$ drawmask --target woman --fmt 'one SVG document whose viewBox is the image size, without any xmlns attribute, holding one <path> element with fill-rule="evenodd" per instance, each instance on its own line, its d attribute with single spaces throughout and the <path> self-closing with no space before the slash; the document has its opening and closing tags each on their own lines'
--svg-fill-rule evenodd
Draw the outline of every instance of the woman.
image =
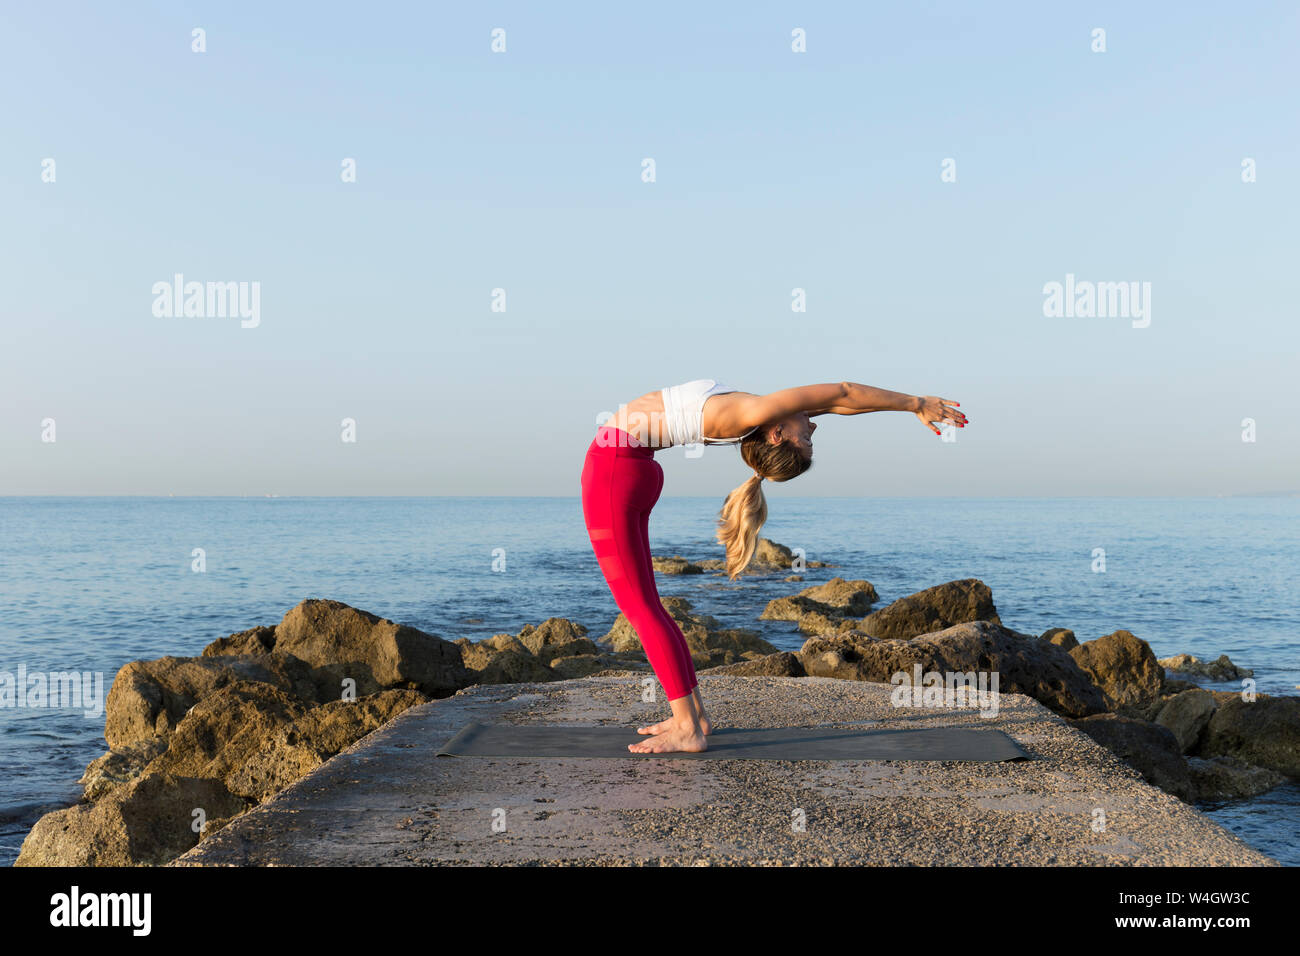
<svg viewBox="0 0 1300 956">
<path fill-rule="evenodd" d="M 725 550 L 727 575 L 734 580 L 751 561 L 767 511 L 761 480 L 788 481 L 812 466 L 814 417 L 828 413 L 851 415 L 888 410 L 911 412 L 937 435 L 942 433 L 935 423 L 967 424 L 956 403 L 932 396 L 918 397 L 850 382 L 807 385 L 759 395 L 742 392 L 708 378 L 650 392 L 625 405 L 600 428 L 588 449 L 581 479 L 583 510 L 593 549 L 617 605 L 631 623 L 670 702 L 672 717 L 637 731 L 650 738 L 628 746 L 635 753 L 704 752 L 712 728 L 699 694 L 691 655 L 681 630 L 659 601 L 648 540 L 648 518 L 662 491 L 664 472 L 653 456 L 657 449 L 686 444 L 740 444 L 741 457 L 755 474 L 726 497 L 718 522 L 717 538 Z"/>
</svg>

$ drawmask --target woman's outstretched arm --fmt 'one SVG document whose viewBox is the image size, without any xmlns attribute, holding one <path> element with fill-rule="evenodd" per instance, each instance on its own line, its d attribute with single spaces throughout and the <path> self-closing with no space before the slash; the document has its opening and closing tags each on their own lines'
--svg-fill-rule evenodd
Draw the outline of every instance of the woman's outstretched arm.
<svg viewBox="0 0 1300 956">
<path fill-rule="evenodd" d="M 934 434 L 941 434 L 933 422 L 949 422 L 963 428 L 967 421 L 965 415 L 957 410 L 958 403 L 934 396 L 916 396 L 847 381 L 795 387 L 761 395 L 746 396 L 743 404 L 738 403 L 737 410 L 745 428 L 777 421 L 797 412 L 806 412 L 810 417 L 827 413 L 854 415 L 880 411 L 912 411 Z"/>
</svg>

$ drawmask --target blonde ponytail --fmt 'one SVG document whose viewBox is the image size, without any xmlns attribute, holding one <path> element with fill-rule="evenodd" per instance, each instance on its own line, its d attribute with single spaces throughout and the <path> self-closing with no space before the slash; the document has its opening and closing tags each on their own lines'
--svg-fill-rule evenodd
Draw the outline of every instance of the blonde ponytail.
<svg viewBox="0 0 1300 956">
<path fill-rule="evenodd" d="M 727 574 L 732 581 L 749 565 L 756 549 L 759 532 L 767 518 L 767 505 L 762 490 L 762 476 L 756 473 L 728 495 L 720 512 L 716 537 L 725 549 Z"/>
</svg>

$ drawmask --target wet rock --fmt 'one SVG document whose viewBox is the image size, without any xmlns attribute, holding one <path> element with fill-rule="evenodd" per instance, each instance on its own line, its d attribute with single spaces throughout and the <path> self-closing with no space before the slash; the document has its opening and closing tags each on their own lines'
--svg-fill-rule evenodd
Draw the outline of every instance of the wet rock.
<svg viewBox="0 0 1300 956">
<path fill-rule="evenodd" d="M 1064 649 L 987 621 L 974 621 L 906 640 L 880 640 L 858 632 L 848 632 L 825 638 L 812 638 L 805 642 L 798 655 L 808 675 L 889 683 L 896 672 L 910 673 L 919 664 L 924 672 L 934 671 L 942 673 L 998 672 L 998 692 L 1028 694 L 1060 715 L 1079 717 L 1106 709 L 1101 692 Z"/>
<path fill-rule="evenodd" d="M 1105 697 L 1107 709 L 1129 716 L 1143 717 L 1160 696 L 1165 674 L 1148 644 L 1124 629 L 1082 644 L 1068 651 L 1082 669 L 1090 675 Z"/>
<path fill-rule="evenodd" d="M 1200 750 L 1200 756 L 1233 756 L 1252 764 L 1279 772 L 1293 778 L 1300 777 L 1300 698 L 1258 696 L 1254 701 L 1246 702 L 1238 695 L 1230 695 L 1226 700 L 1221 698 L 1217 709 L 1208 723 Z"/>
<path fill-rule="evenodd" d="M 982 581 L 972 578 L 943 583 L 899 599 L 882 609 L 866 616 L 856 627 L 876 638 L 903 640 L 945 629 L 957 624 L 978 621 L 1000 623 L 990 590 Z"/>
<path fill-rule="evenodd" d="M 852 619 L 869 612 L 871 606 L 878 598 L 873 585 L 866 580 L 850 581 L 836 577 L 825 583 L 807 588 L 793 596 L 771 600 L 760 616 L 761 620 L 781 620 L 796 621 L 801 633 L 808 635 L 824 635 L 853 627 L 857 622 Z"/>
<path fill-rule="evenodd" d="M 766 538 L 760 537 L 756 545 L 755 553 L 750 563 L 742 573 L 747 575 L 758 574 L 767 574 L 780 570 L 791 570 L 800 571 L 806 568 L 831 567 L 836 566 L 829 563 L 804 558 L 800 566 L 795 566 L 797 557 L 792 549 Z M 708 559 L 696 562 L 703 570 L 725 570 L 725 559 Z"/>
<path fill-rule="evenodd" d="M 312 665 L 316 673 L 341 690 L 345 679 L 354 680 L 357 696 L 369 695 L 384 689 L 416 689 L 431 697 L 446 697 L 472 681 L 462 662 L 460 650 L 454 643 L 336 601 L 308 599 L 291 609 L 276 628 L 275 652 L 292 655 Z"/>
<path fill-rule="evenodd" d="M 1188 753 L 1194 750 L 1202 733 L 1217 708 L 1217 704 L 1212 695 L 1202 689 L 1190 689 L 1174 695 L 1161 706 L 1155 718 L 1155 722 L 1171 730 L 1177 739 L 1182 753 Z"/>
<path fill-rule="evenodd" d="M 1205 678 L 1217 682 L 1237 680 L 1253 676 L 1253 670 L 1240 668 L 1231 662 L 1227 655 L 1222 655 L 1213 662 L 1206 662 L 1191 655 L 1183 654 L 1158 660 L 1160 665 L 1175 673 Z"/>
<path fill-rule="evenodd" d="M 1252 765 L 1233 757 L 1219 756 L 1206 759 L 1194 757 L 1188 759 L 1189 771 L 1197 802 L 1221 802 L 1258 796 L 1274 788 L 1286 780 L 1285 775 L 1269 769 Z"/>
<path fill-rule="evenodd" d="M 1147 782 L 1190 803 L 1196 798 L 1187 761 L 1183 757 L 1176 738 L 1170 730 L 1155 723 L 1111 713 L 1070 720 L 1071 725 L 1087 734 L 1138 771 Z"/>
<path fill-rule="evenodd" d="M 655 572 L 666 574 L 702 574 L 705 569 L 698 564 L 690 561 L 680 556 L 670 557 L 652 557 L 652 565 Z"/>
</svg>

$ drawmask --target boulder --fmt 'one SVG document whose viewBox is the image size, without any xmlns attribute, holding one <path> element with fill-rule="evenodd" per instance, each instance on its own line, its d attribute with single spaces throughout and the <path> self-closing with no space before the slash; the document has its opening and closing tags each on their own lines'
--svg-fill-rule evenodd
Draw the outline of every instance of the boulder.
<svg viewBox="0 0 1300 956">
<path fill-rule="evenodd" d="M 226 776 L 227 786 L 233 793 L 263 802 L 406 710 L 429 699 L 420 692 L 411 690 L 389 690 L 352 700 L 337 700 L 314 708 L 263 736 L 260 745 Z"/>
<path fill-rule="evenodd" d="M 210 778 L 225 781 L 259 750 L 264 740 L 279 730 L 290 725 L 309 711 L 312 706 L 265 683 L 241 681 L 223 688 L 199 701 L 180 721 L 169 737 L 167 750 L 151 761 L 144 774 L 191 778 Z"/>
<path fill-rule="evenodd" d="M 942 673 L 998 672 L 998 693 L 1021 693 L 1034 698 L 1054 711 L 1069 717 L 1081 717 L 1105 710 L 1103 695 L 1065 650 L 1053 645 L 984 620 L 954 625 L 943 630 L 905 640 L 879 640 L 855 630 L 826 638 L 812 638 L 805 642 L 798 655 L 808 675 L 889 683 L 896 672 L 910 673 L 918 663 L 924 672 L 934 671 Z"/>
<path fill-rule="evenodd" d="M 1233 757 L 1219 756 L 1206 759 L 1193 757 L 1188 758 L 1189 771 L 1197 802 L 1221 802 L 1258 796 L 1272 789 L 1286 780 L 1285 776 L 1275 771 L 1252 765 Z"/>
<path fill-rule="evenodd" d="M 1063 628 L 1050 628 L 1041 635 L 1040 639 L 1059 646 L 1068 651 L 1080 645 L 1072 630 Z"/>
<path fill-rule="evenodd" d="M 860 616 L 870 613 L 872 605 L 880 599 L 873 585 L 867 580 L 846 580 L 837 576 L 822 584 L 809 587 L 801 591 L 798 596 L 832 607 L 847 616 Z"/>
<path fill-rule="evenodd" d="M 288 612 L 275 631 L 275 652 L 292 655 L 310 664 L 318 678 L 335 687 L 334 699 L 340 698 L 344 679 L 353 678 L 357 697 L 392 688 L 416 689 L 431 697 L 447 697 L 472 681 L 462 662 L 460 650 L 454 643 L 336 601 L 307 599 Z"/>
<path fill-rule="evenodd" d="M 240 681 L 259 681 L 307 700 L 316 700 L 317 691 L 308 667 L 300 661 L 274 654 L 189 657 L 164 657 L 156 660 L 129 662 L 118 671 L 106 701 L 105 737 L 111 749 L 119 750 L 152 737 L 168 735 L 187 711 L 203 698 L 230 684 Z"/>
<path fill-rule="evenodd" d="M 710 615 L 693 613 L 691 602 L 681 597 L 660 597 L 661 603 L 681 629 L 697 668 L 704 668 L 758 657 L 778 652 L 775 647 L 750 630 L 722 628 L 719 622 Z M 634 629 L 621 612 L 610 631 L 596 643 L 617 653 L 636 653 L 643 657 L 643 651 Z"/>
<path fill-rule="evenodd" d="M 670 557 L 652 557 L 652 565 L 655 572 L 666 574 L 702 574 L 705 569 L 698 564 L 690 561 L 680 556 Z"/>
<path fill-rule="evenodd" d="M 1200 749 L 1200 756 L 1233 756 L 1252 764 L 1276 771 L 1293 778 L 1300 777 L 1300 697 L 1272 697 L 1261 695 L 1251 702 L 1243 701 L 1239 695 L 1231 695 L 1227 700 L 1220 698 L 1219 705 L 1207 725 Z"/>
<path fill-rule="evenodd" d="M 794 568 L 795 555 L 792 549 L 766 538 L 759 537 L 754 555 L 750 563 L 742 574 L 766 574 L 778 570 L 801 570 L 805 568 L 826 567 L 835 567 L 831 564 L 814 560 L 804 559 L 801 568 Z M 708 559 L 696 562 L 699 567 L 705 570 L 725 570 L 725 559 Z"/>
<path fill-rule="evenodd" d="M 1237 680 L 1253 676 L 1253 670 L 1240 668 L 1231 662 L 1227 655 L 1222 655 L 1213 662 L 1206 662 L 1191 655 L 1183 654 L 1159 660 L 1160 665 L 1175 673 L 1201 677 L 1217 682 Z"/>
<path fill-rule="evenodd" d="M 1178 741 L 1170 730 L 1155 723 L 1111 713 L 1070 720 L 1071 725 L 1083 732 L 1115 754 L 1140 773 L 1147 782 L 1189 803 L 1196 799 L 1188 765 L 1179 748 Z"/>
<path fill-rule="evenodd" d="M 162 737 L 149 737 L 109 752 L 89 763 L 78 782 L 83 786 L 82 800 L 93 802 L 120 785 L 140 776 L 149 762 L 167 749 L 167 739 Z"/>
<path fill-rule="evenodd" d="M 83 803 L 42 816 L 24 840 L 15 866 L 106 866 L 163 865 L 198 844 L 195 810 L 200 810 L 208 825 L 205 836 L 223 821 L 246 811 L 250 802 L 230 792 L 220 780 L 207 778 L 177 778 L 162 774 L 148 774 L 121 784 L 95 803 Z"/>
<path fill-rule="evenodd" d="M 759 617 L 760 620 L 772 620 L 795 621 L 801 634 L 812 636 L 833 634 L 852 626 L 856 621 L 848 621 L 845 617 L 830 606 L 802 596 L 776 598 L 769 602 Z"/>
<path fill-rule="evenodd" d="M 518 637 L 508 634 L 499 634 L 479 642 L 472 642 L 465 638 L 458 639 L 455 643 L 461 652 L 463 662 L 469 673 L 471 682 L 480 684 L 528 683 L 556 680 L 556 674 L 532 652 Z"/>
<path fill-rule="evenodd" d="M 645 662 L 628 661 L 606 654 L 582 654 L 573 656 L 556 658 L 551 663 L 551 669 L 559 679 L 566 680 L 588 677 L 607 671 L 645 670 L 648 666 Z"/>
<path fill-rule="evenodd" d="M 732 676 L 759 677 L 773 676 L 778 677 L 805 677 L 806 673 L 797 654 L 789 652 L 779 652 L 774 654 L 708 669 L 701 673 Z"/>
<path fill-rule="evenodd" d="M 899 599 L 882 609 L 866 616 L 857 624 L 857 628 L 878 639 L 904 640 L 924 634 L 936 632 L 960 623 L 984 621 L 1000 624 L 990 589 L 978 579 L 971 578 L 944 583 Z"/>
<path fill-rule="evenodd" d="M 202 652 L 203 657 L 231 655 L 263 654 L 273 652 L 275 645 L 275 628 L 271 626 L 258 626 L 251 629 L 218 639 L 205 647 Z"/>
<path fill-rule="evenodd" d="M 761 620 L 787 620 L 797 622 L 800 632 L 806 635 L 830 634 L 850 627 L 857 622 L 848 620 L 849 615 L 856 617 L 869 612 L 871 606 L 878 598 L 873 585 L 866 580 L 850 581 L 836 577 L 825 583 L 807 588 L 793 596 L 771 600 L 760 616 Z"/>
<path fill-rule="evenodd" d="M 1212 695 L 1200 688 L 1183 691 L 1175 695 L 1163 704 L 1155 718 L 1155 722 L 1171 730 L 1178 741 L 1181 752 L 1185 754 L 1194 750 L 1201 735 L 1218 706 Z"/>
<path fill-rule="evenodd" d="M 1148 644 L 1124 629 L 1080 645 L 1068 651 L 1082 669 L 1090 675 L 1105 697 L 1107 709 L 1129 716 L 1143 717 L 1158 699 L 1163 686 L 1164 672 Z"/>
<path fill-rule="evenodd" d="M 550 618 L 538 626 L 526 625 L 518 636 L 519 641 L 544 664 L 549 664 L 556 658 L 599 653 L 595 643 L 587 638 L 588 629 L 583 625 L 561 618 Z"/>
</svg>

